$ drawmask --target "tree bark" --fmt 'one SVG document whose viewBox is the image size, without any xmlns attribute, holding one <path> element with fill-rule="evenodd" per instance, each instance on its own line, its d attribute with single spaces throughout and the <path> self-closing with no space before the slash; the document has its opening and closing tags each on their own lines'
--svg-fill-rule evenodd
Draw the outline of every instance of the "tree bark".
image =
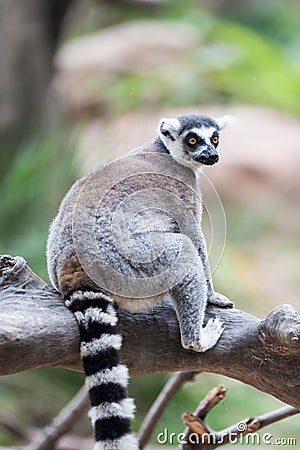
<svg viewBox="0 0 300 450">
<path fill-rule="evenodd" d="M 52 62 L 58 40 L 62 22 L 67 11 L 73 0 L 0 0 L 0 55 L 1 59 L 0 82 L 0 124 L 1 150 L 4 154 L 4 160 L 10 158 L 9 152 L 20 139 L 27 128 L 44 110 L 47 92 L 52 73 Z"/>
<path fill-rule="evenodd" d="M 122 359 L 129 368 L 131 375 L 137 375 L 191 370 L 217 373 L 239 380 L 273 396 L 295 407 L 300 410 L 300 316 L 291 305 L 282 305 L 270 312 L 266 319 L 262 320 L 237 309 L 221 309 L 210 305 L 207 309 L 207 317 L 218 316 L 225 322 L 225 331 L 216 346 L 204 353 L 187 352 L 181 347 L 179 331 L 175 313 L 170 302 L 165 302 L 162 306 L 150 312 L 141 314 L 130 314 L 119 310 L 119 329 L 124 338 L 121 354 Z M 82 370 L 79 352 L 79 335 L 76 320 L 64 305 L 63 300 L 58 292 L 51 288 L 33 273 L 23 258 L 19 257 L 1 256 L 0 264 L 0 374 L 5 375 L 46 365 L 64 367 L 73 370 Z"/>
</svg>

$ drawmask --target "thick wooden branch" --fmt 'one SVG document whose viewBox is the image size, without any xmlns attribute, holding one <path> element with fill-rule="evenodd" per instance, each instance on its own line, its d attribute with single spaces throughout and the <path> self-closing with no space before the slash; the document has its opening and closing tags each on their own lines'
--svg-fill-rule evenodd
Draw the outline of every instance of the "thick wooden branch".
<svg viewBox="0 0 300 450">
<path fill-rule="evenodd" d="M 226 328 L 217 345 L 205 353 L 188 352 L 181 347 L 177 320 L 171 304 L 167 303 L 149 313 L 132 315 L 121 311 L 119 327 L 124 337 L 124 344 L 122 348 L 122 359 L 128 366 L 132 375 L 190 370 L 211 372 L 225 375 L 244 382 L 272 395 L 300 410 L 300 317 L 296 310 L 288 305 L 283 305 L 270 312 L 266 319 L 262 320 L 236 309 L 229 310 L 208 306 L 207 317 L 218 316 L 224 321 Z M 0 261 L 0 374 L 4 375 L 42 366 L 48 365 L 64 367 L 74 370 L 82 370 L 79 354 L 79 335 L 75 319 L 65 306 L 59 293 L 51 288 L 35 275 L 21 257 L 1 256 Z"/>
</svg>

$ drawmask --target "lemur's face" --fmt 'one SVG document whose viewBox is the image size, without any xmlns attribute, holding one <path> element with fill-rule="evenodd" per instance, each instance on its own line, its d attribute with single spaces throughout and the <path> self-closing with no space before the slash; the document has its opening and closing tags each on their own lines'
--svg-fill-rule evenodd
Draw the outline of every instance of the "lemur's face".
<svg viewBox="0 0 300 450">
<path fill-rule="evenodd" d="M 163 143 L 173 157 L 182 164 L 197 167 L 204 165 L 212 165 L 219 161 L 219 155 L 217 149 L 219 142 L 219 132 L 235 119 L 228 115 L 218 119 L 203 115 L 193 115 L 180 116 L 175 119 L 169 119 L 165 118 L 161 119 L 158 129 L 158 132 Z"/>
</svg>

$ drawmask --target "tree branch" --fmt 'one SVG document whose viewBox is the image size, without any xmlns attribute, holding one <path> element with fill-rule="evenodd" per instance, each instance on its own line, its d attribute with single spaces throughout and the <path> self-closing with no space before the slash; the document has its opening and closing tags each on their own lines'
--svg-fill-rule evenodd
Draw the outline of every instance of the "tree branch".
<svg viewBox="0 0 300 450">
<path fill-rule="evenodd" d="M 160 418 L 173 397 L 174 397 L 181 387 L 184 384 L 189 381 L 193 381 L 198 372 L 189 371 L 187 372 L 180 372 L 173 374 L 164 387 L 152 405 L 147 414 L 145 418 L 139 431 L 139 449 L 142 450 L 145 446 L 150 438 L 155 427 Z"/>
<path fill-rule="evenodd" d="M 89 406 L 89 399 L 86 387 L 83 385 L 76 395 L 71 399 L 51 422 L 50 424 L 46 426 L 30 444 L 22 448 L 25 450 L 52 450 L 58 439 L 72 429 L 76 422 L 83 414 Z"/>
<path fill-rule="evenodd" d="M 182 415 L 182 419 L 188 428 L 184 431 L 184 443 L 180 448 L 182 450 L 212 450 L 230 443 L 242 436 L 253 433 L 266 426 L 286 418 L 300 413 L 295 407 L 287 406 L 277 410 L 258 417 L 252 417 L 239 422 L 236 424 L 219 432 L 210 429 L 204 420 L 208 412 L 225 397 L 227 390 L 223 385 L 221 385 L 212 389 L 206 397 L 202 400 L 193 414 L 187 412 Z M 196 440 L 192 433 L 196 434 L 200 438 Z"/>
<path fill-rule="evenodd" d="M 296 310 L 289 305 L 283 305 L 270 312 L 266 319 L 261 320 L 242 311 L 221 309 L 210 305 L 207 309 L 207 317 L 219 316 L 224 322 L 226 329 L 216 346 L 204 353 L 186 352 L 181 346 L 176 315 L 170 302 L 165 302 L 162 306 L 148 313 L 134 315 L 120 311 L 119 329 L 125 338 L 120 357 L 129 368 L 131 375 L 139 375 L 149 373 L 160 373 L 191 370 L 218 373 L 239 380 L 300 409 L 300 317 Z M 0 264 L 0 374 L 3 375 L 47 365 L 63 367 L 74 370 L 82 370 L 79 352 L 79 335 L 76 320 L 65 306 L 60 294 L 46 284 L 33 273 L 22 257 L 1 256 Z"/>
<path fill-rule="evenodd" d="M 182 415 L 182 419 L 188 428 L 184 431 L 185 439 L 189 443 L 189 437 L 193 431 L 194 432 L 199 435 L 208 434 L 212 433 L 212 431 L 204 421 L 206 417 L 210 410 L 214 408 L 217 404 L 225 398 L 227 392 L 227 388 L 223 385 L 218 386 L 213 388 L 199 404 L 194 414 L 187 412 Z M 183 446 L 183 450 L 186 448 Z"/>
</svg>

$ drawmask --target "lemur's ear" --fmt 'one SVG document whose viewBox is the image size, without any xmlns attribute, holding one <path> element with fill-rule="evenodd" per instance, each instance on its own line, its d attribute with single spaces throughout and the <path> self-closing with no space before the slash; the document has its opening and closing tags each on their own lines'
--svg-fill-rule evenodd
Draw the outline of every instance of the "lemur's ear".
<svg viewBox="0 0 300 450">
<path fill-rule="evenodd" d="M 158 130 L 157 130 L 159 134 L 169 138 L 173 141 L 174 141 L 177 135 L 180 128 L 180 123 L 177 119 L 173 118 L 162 118 L 159 123 Z"/>
<path fill-rule="evenodd" d="M 231 125 L 236 122 L 236 120 L 233 116 L 227 115 L 224 116 L 219 118 L 216 118 L 215 120 L 219 126 L 219 130 L 222 130 L 227 127 Z"/>
</svg>

